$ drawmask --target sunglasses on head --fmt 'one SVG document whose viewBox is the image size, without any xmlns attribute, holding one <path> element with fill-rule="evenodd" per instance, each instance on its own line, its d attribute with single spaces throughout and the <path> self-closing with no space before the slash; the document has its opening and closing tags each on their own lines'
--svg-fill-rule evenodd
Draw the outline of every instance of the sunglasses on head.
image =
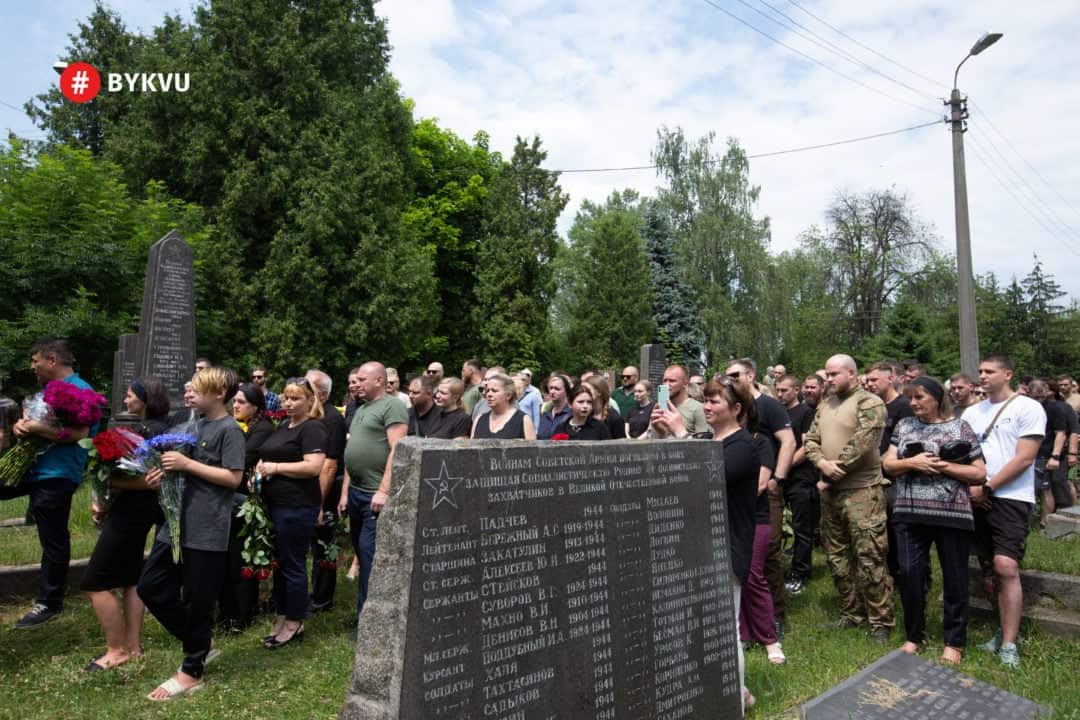
<svg viewBox="0 0 1080 720">
<path fill-rule="evenodd" d="M 286 384 L 289 385 L 305 386 L 309 386 L 308 380 L 304 377 L 295 377 L 287 379 Z"/>
</svg>

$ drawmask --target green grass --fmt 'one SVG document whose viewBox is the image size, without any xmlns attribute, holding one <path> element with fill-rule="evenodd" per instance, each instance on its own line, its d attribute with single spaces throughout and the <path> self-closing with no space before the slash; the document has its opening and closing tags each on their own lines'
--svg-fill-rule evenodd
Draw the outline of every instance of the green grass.
<svg viewBox="0 0 1080 720">
<path fill-rule="evenodd" d="M 1074 536 L 1067 538 L 1052 540 L 1043 535 L 1036 529 L 1029 532 L 1025 555 L 1023 562 L 1023 568 L 1080 576 L 1080 537 Z"/>
<path fill-rule="evenodd" d="M 93 524 L 90 511 L 90 487 L 86 484 L 82 484 L 73 497 L 69 527 L 71 534 L 71 558 L 76 559 L 89 557 L 98 539 L 99 531 Z M 41 550 L 36 527 L 32 526 L 0 527 L 0 565 L 36 564 L 40 561 Z M 19 518 L 25 517 L 28 505 L 26 496 L 0 502 L 0 519 Z M 146 548 L 149 549 L 152 542 L 152 533 L 148 539 Z"/>
<path fill-rule="evenodd" d="M 133 718 L 209 719 L 226 717 L 247 720 L 277 720 L 281 718 L 335 719 L 342 706 L 353 668 L 354 650 L 351 630 L 345 627 L 355 605 L 355 584 L 344 581 L 342 573 L 334 610 L 305 621 L 305 641 L 273 652 L 262 647 L 259 639 L 270 631 L 270 619 L 262 618 L 242 634 L 215 637 L 215 645 L 224 652 L 206 671 L 206 687 L 192 696 L 165 703 L 152 703 L 144 696 L 175 672 L 182 658 L 180 645 L 149 615 L 143 632 L 144 658 L 112 671 L 87 675 L 80 670 L 90 659 L 104 651 L 103 637 L 89 604 L 80 597 L 69 597 L 65 612 L 55 621 L 31 630 L 17 631 L 11 627 L 28 605 L 0 609 L 0 718 L 67 720 L 126 720 Z"/>
</svg>

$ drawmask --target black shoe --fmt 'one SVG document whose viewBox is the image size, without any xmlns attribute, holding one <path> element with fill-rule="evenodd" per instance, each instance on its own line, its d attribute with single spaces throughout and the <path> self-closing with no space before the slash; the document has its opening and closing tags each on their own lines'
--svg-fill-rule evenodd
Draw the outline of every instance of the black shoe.
<svg viewBox="0 0 1080 720">
<path fill-rule="evenodd" d="M 846 617 L 843 617 L 838 620 L 828 623 L 825 627 L 832 630 L 838 630 L 851 629 L 859 627 L 861 623 Z"/>
<path fill-rule="evenodd" d="M 285 646 L 294 641 L 298 642 L 302 642 L 304 637 L 304 625 L 301 623 L 291 636 L 287 640 L 281 641 L 272 636 L 265 644 L 266 647 L 271 650 L 276 650 Z"/>
<path fill-rule="evenodd" d="M 779 620 L 774 620 L 774 627 L 777 639 L 778 642 L 783 641 L 785 634 L 785 626 L 783 621 Z"/>
<path fill-rule="evenodd" d="M 35 603 L 29 612 L 22 617 L 15 625 L 15 629 L 25 629 L 37 626 L 53 620 L 61 614 L 62 609 L 52 609 L 41 603 Z"/>
<path fill-rule="evenodd" d="M 871 630 L 870 635 L 871 639 L 880 644 L 885 645 L 889 644 L 890 640 L 890 629 L 886 627 L 876 627 Z"/>
<path fill-rule="evenodd" d="M 333 610 L 334 605 L 332 600 L 322 603 L 318 603 L 312 602 L 311 609 L 312 614 L 316 614 L 324 612 L 329 612 Z"/>
</svg>

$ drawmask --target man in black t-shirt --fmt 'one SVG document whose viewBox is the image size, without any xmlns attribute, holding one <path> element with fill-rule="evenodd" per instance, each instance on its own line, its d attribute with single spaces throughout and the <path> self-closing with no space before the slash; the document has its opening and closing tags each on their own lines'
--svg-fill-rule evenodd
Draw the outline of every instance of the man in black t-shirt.
<svg viewBox="0 0 1080 720">
<path fill-rule="evenodd" d="M 786 409 L 790 418 L 796 445 L 788 478 L 783 486 L 784 499 L 791 509 L 794 539 L 790 573 L 784 589 L 794 595 L 801 593 L 811 573 L 811 560 L 815 529 L 820 511 L 817 485 L 819 473 L 814 465 L 807 460 L 803 446 L 803 436 L 813 422 L 815 410 L 799 400 L 800 383 L 797 377 L 787 374 L 776 382 L 777 399 Z"/>
<path fill-rule="evenodd" d="M 795 451 L 795 438 L 791 428 L 791 420 L 784 407 L 774 399 L 764 394 L 755 381 L 756 367 L 752 358 L 742 358 L 731 363 L 725 373 L 749 392 L 755 399 L 757 407 L 757 431 L 770 440 L 776 457 L 776 465 L 773 477 L 768 484 L 771 536 L 765 567 L 765 576 L 773 598 L 777 636 L 782 639 L 784 629 L 785 609 L 783 564 L 782 560 L 783 538 L 782 526 L 784 501 L 783 490 Z"/>
<path fill-rule="evenodd" d="M 1047 516 L 1056 510 L 1055 495 L 1053 489 L 1055 475 L 1060 473 L 1061 465 L 1060 459 L 1065 448 L 1069 430 L 1068 405 L 1062 401 L 1057 400 L 1054 390 L 1048 381 L 1040 378 L 1029 381 L 1029 391 L 1032 397 L 1043 405 L 1047 417 L 1046 430 L 1035 460 L 1035 481 L 1037 493 L 1041 494 L 1042 503 L 1040 523 L 1044 526 Z"/>
<path fill-rule="evenodd" d="M 434 394 L 435 384 L 429 375 L 422 375 L 412 379 L 408 387 L 408 393 L 411 405 L 409 411 L 408 436 L 431 437 L 437 430 L 442 418 L 442 413 L 434 404 Z"/>
<path fill-rule="evenodd" d="M 867 374 L 867 383 L 868 389 L 882 399 L 886 406 L 886 420 L 878 452 L 883 455 L 887 452 L 895 427 L 901 419 L 914 416 L 908 398 L 898 393 L 897 388 L 898 381 L 893 364 L 888 362 L 880 362 L 871 366 Z M 885 490 L 888 540 L 889 544 L 887 562 L 890 574 L 896 579 L 898 571 L 895 534 L 892 517 L 896 496 L 895 487 L 883 470 L 886 483 Z"/>
<path fill-rule="evenodd" d="M 337 580 L 336 568 L 324 567 L 322 561 L 327 560 L 322 543 L 330 543 L 334 540 L 333 522 L 344 476 L 344 450 L 348 431 L 345 419 L 330 400 L 333 380 L 324 372 L 317 369 L 310 369 L 305 376 L 323 407 L 324 414 L 322 421 L 327 430 L 326 458 L 319 479 L 322 502 L 322 508 L 316 528 L 316 541 L 312 546 L 312 608 L 315 613 L 332 609 Z"/>
</svg>

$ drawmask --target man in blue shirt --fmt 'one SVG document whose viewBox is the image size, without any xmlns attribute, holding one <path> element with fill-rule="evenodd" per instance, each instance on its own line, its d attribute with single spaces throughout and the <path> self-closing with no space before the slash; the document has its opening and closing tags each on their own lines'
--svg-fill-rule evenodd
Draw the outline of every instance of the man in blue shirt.
<svg viewBox="0 0 1080 720">
<path fill-rule="evenodd" d="M 87 451 L 77 445 L 78 441 L 93 434 L 97 427 L 61 426 L 22 418 L 13 427 L 16 437 L 36 435 L 51 443 L 37 459 L 24 480 L 14 487 L 0 487 L 0 500 L 29 494 L 29 508 L 35 520 L 42 549 L 38 597 L 31 610 L 17 622 L 16 628 L 25 629 L 47 622 L 61 613 L 70 559 L 70 535 L 68 526 L 72 497 L 81 480 L 87 458 Z M 75 360 L 68 343 L 62 339 L 47 339 L 37 342 L 31 349 L 31 367 L 43 387 L 51 381 L 60 380 L 84 389 L 91 387 L 72 370 Z"/>
<path fill-rule="evenodd" d="M 526 368 L 517 373 L 523 385 L 523 391 L 521 396 L 518 400 L 518 408 L 532 419 L 534 428 L 539 426 L 539 421 L 543 400 L 540 392 L 531 384 L 532 374 L 530 369 Z"/>
</svg>

